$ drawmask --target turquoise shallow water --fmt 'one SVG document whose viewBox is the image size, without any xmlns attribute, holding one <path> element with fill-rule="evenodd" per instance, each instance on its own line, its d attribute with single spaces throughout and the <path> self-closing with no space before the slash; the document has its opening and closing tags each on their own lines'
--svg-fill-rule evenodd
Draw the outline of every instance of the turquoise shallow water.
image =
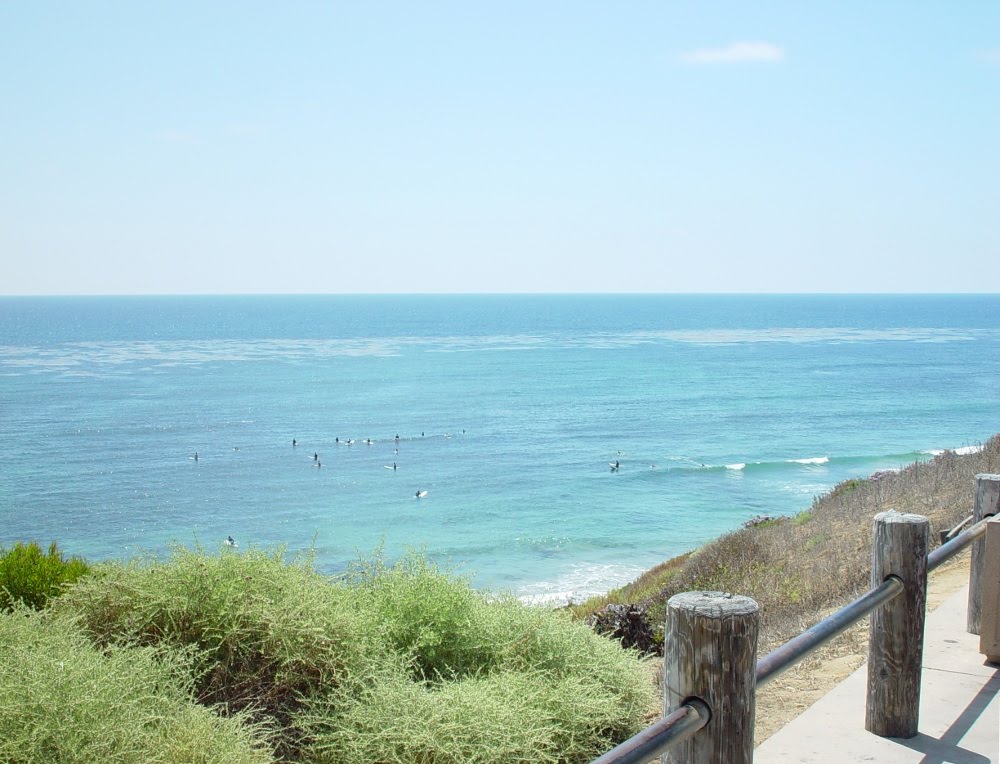
<svg viewBox="0 0 1000 764">
<path fill-rule="evenodd" d="M 333 572 L 382 544 L 390 557 L 415 546 L 473 576 L 477 585 L 553 602 L 602 591 L 757 514 L 794 513 L 840 480 L 902 466 L 939 449 L 974 446 L 1000 429 L 1000 296 L 375 296 L 346 297 L 0 298 L 0 545 L 20 539 L 57 540 L 67 551 L 99 558 L 163 552 L 174 541 L 214 548 L 230 533 L 244 546 L 285 545 L 291 553 L 313 548 L 319 568 Z"/>
</svg>

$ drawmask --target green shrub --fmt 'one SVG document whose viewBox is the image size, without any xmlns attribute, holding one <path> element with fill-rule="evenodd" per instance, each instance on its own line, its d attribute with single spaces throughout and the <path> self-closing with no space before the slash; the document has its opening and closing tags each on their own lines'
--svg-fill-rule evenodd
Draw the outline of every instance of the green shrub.
<svg viewBox="0 0 1000 764">
<path fill-rule="evenodd" d="M 531 608 L 510 597 L 488 598 L 415 555 L 390 568 L 378 561 L 356 567 L 346 581 L 332 582 L 303 563 L 284 563 L 280 554 L 227 551 L 217 557 L 179 548 L 167 562 L 107 564 L 53 603 L 52 612 L 73 615 L 97 645 L 165 646 L 188 652 L 196 697 L 230 712 L 244 709 L 275 728 L 275 755 L 290 761 L 359 761 L 436 762 L 463 761 L 587 761 L 638 730 L 656 701 L 648 672 L 634 655 L 563 614 Z"/>
<path fill-rule="evenodd" d="M 371 762 L 433 762 L 437 764 L 505 764 L 519 762 L 590 762 L 636 730 L 632 724 L 622 727 L 622 712 L 616 697 L 582 676 L 554 678 L 545 673 L 505 671 L 448 682 L 425 684 L 401 680 L 374 685 L 363 695 L 338 704 L 337 713 L 316 713 L 309 728 L 313 738 L 308 760 L 320 764 L 367 764 Z"/>
<path fill-rule="evenodd" d="M 864 479 L 852 478 L 843 481 L 832 488 L 825 497 L 834 498 L 843 496 L 865 486 L 869 481 Z"/>
<path fill-rule="evenodd" d="M 480 617 L 484 604 L 481 596 L 464 581 L 443 572 L 420 555 L 412 554 L 389 568 L 377 556 L 374 561 L 353 566 L 348 581 L 360 603 L 371 611 L 392 649 L 406 659 L 417 679 L 430 680 L 455 678 L 497 667 L 497 646 L 485 620 Z"/>
<path fill-rule="evenodd" d="M 290 755 L 297 747 L 299 734 L 290 720 L 305 698 L 319 690 L 376 676 L 391 658 L 380 635 L 344 587 L 334 586 L 305 563 L 285 564 L 281 554 L 251 551 L 210 556 L 196 550 L 176 549 L 168 561 L 105 565 L 101 577 L 83 580 L 55 604 L 59 610 L 75 614 L 97 644 L 165 645 L 196 648 L 195 691 L 201 703 L 222 705 L 227 711 L 250 710 L 259 718 L 270 718 L 287 728 L 278 743 L 279 755 Z"/>
<path fill-rule="evenodd" d="M 416 555 L 388 568 L 378 563 L 354 571 L 351 581 L 385 631 L 393 648 L 409 661 L 410 676 L 400 675 L 369 686 L 362 695 L 316 706 L 310 716 L 311 755 L 318 761 L 407 761 L 424 762 L 589 761 L 640 729 L 643 718 L 656 704 L 651 681 L 637 656 L 570 619 L 569 614 L 529 607 L 511 597 L 487 597 Z"/>
<path fill-rule="evenodd" d="M 55 542 L 51 543 L 46 554 L 35 541 L 27 544 L 18 541 L 12 549 L 0 549 L 0 610 L 10 609 L 14 603 L 21 602 L 36 609 L 42 608 L 50 599 L 59 595 L 64 588 L 89 572 L 89 566 L 82 558 L 74 557 L 67 560 L 58 549 Z"/>
<path fill-rule="evenodd" d="M 205 764 L 263 764 L 272 760 L 263 731 L 240 716 L 225 719 L 193 701 L 187 656 L 150 647 L 113 647 L 103 650 L 96 648 L 72 621 L 20 607 L 0 615 L 0 760 L 8 764 L 146 764 L 150 762 Z"/>
</svg>

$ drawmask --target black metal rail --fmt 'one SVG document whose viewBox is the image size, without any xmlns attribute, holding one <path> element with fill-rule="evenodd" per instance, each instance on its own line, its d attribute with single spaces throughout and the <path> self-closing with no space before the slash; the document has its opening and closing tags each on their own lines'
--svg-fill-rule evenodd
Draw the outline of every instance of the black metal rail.
<svg viewBox="0 0 1000 764">
<path fill-rule="evenodd" d="M 756 667 L 756 685 L 761 686 L 852 626 L 882 605 L 902 593 L 905 585 L 897 576 L 889 576 L 885 581 L 759 660 Z M 679 708 L 595 760 L 591 764 L 642 764 L 663 753 L 704 727 L 711 717 L 711 709 L 700 699 L 691 699 Z M 927 567 L 928 573 L 962 551 L 986 531 L 987 520 L 983 519 L 928 554 Z"/>
</svg>

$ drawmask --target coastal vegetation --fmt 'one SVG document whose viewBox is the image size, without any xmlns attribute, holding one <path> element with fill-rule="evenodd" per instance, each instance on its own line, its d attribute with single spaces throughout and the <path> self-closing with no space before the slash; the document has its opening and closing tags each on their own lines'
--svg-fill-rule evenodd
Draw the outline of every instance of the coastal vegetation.
<svg viewBox="0 0 1000 764">
<path fill-rule="evenodd" d="M 217 762 L 221 764 L 263 764 L 272 760 L 262 730 L 243 714 L 225 716 L 192 701 L 190 654 L 139 645 L 101 647 L 91 642 L 73 621 L 18 605 L 0 617 L 0 761 L 88 764 L 95 762 Z"/>
<path fill-rule="evenodd" d="M 67 586 L 89 572 L 90 566 L 80 557 L 66 558 L 53 541 L 45 553 L 36 542 L 27 543 L 19 542 L 9 549 L 0 548 L 0 611 L 10 608 L 15 601 L 40 609 L 53 597 L 57 595 Z"/>
<path fill-rule="evenodd" d="M 531 608 L 510 597 L 486 596 L 416 554 L 390 566 L 378 559 L 357 565 L 337 581 L 316 573 L 309 559 L 287 562 L 281 552 L 222 550 L 218 555 L 180 547 L 168 559 L 102 563 L 36 612 L 18 600 L 0 618 L 0 758 L 4 762 L 295 761 L 322 762 L 584 762 L 637 731 L 656 702 L 646 667 L 638 657 L 560 613 Z"/>
<path fill-rule="evenodd" d="M 699 588 L 751 595 L 762 605 L 762 652 L 776 646 L 868 587 L 872 516 L 889 508 L 923 514 L 931 519 L 933 542 L 971 513 L 974 474 L 1000 471 L 1000 435 L 971 453 L 946 452 L 896 471 L 845 481 L 792 517 L 759 517 L 710 544 L 657 566 L 626 587 L 560 612 L 529 607 L 508 596 L 482 593 L 416 553 L 390 565 L 379 557 L 358 563 L 336 579 L 319 574 L 309 558 L 287 561 L 282 551 L 175 549 L 169 558 L 93 564 L 29 544 L 0 551 L 0 759 L 10 762 L 435 762 L 587 762 L 641 728 L 658 706 L 652 664 L 620 646 L 625 632 L 643 635 L 648 653 L 662 642 L 663 606 L 671 594 Z M 615 635 L 609 640 L 578 622 L 587 619 Z"/>
<path fill-rule="evenodd" d="M 938 546 L 940 532 L 953 528 L 972 512 L 975 474 L 1000 472 L 1000 436 L 994 436 L 980 448 L 961 454 L 948 450 L 927 461 L 916 462 L 897 471 L 883 471 L 866 478 L 846 480 L 813 501 L 811 507 L 791 517 L 759 517 L 701 548 L 659 564 L 628 585 L 571 607 L 575 617 L 600 624 L 610 605 L 643 612 L 655 644 L 662 651 L 665 602 L 676 593 L 692 590 L 717 590 L 747 595 L 757 600 L 761 610 L 761 651 L 777 646 L 869 588 L 872 521 L 875 514 L 889 509 L 926 515 L 930 520 L 932 548 Z M 618 619 L 603 619 L 607 632 L 614 633 Z"/>
</svg>

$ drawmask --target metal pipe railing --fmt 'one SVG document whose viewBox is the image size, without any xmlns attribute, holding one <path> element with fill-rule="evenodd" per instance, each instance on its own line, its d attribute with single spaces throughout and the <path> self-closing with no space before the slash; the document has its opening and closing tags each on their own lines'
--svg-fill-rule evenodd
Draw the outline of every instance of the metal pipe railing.
<svg viewBox="0 0 1000 764">
<path fill-rule="evenodd" d="M 709 723 L 711 716 L 711 711 L 706 703 L 695 697 L 688 700 L 676 710 L 617 746 L 592 762 L 592 764 L 642 764 L 665 752 L 674 745 L 689 738 Z"/>
<path fill-rule="evenodd" d="M 942 544 L 953 538 L 967 525 L 973 522 L 975 516 L 974 512 L 943 534 L 941 541 Z"/>
<path fill-rule="evenodd" d="M 897 576 L 889 576 L 883 583 L 777 648 L 757 662 L 756 681 L 758 687 L 766 683 L 826 643 L 842 633 L 882 605 L 900 594 L 904 589 L 904 583 Z"/>
<path fill-rule="evenodd" d="M 971 543 L 986 532 L 987 520 L 985 519 L 973 525 L 936 549 L 928 555 L 927 564 L 928 573 L 965 549 Z"/>
</svg>

